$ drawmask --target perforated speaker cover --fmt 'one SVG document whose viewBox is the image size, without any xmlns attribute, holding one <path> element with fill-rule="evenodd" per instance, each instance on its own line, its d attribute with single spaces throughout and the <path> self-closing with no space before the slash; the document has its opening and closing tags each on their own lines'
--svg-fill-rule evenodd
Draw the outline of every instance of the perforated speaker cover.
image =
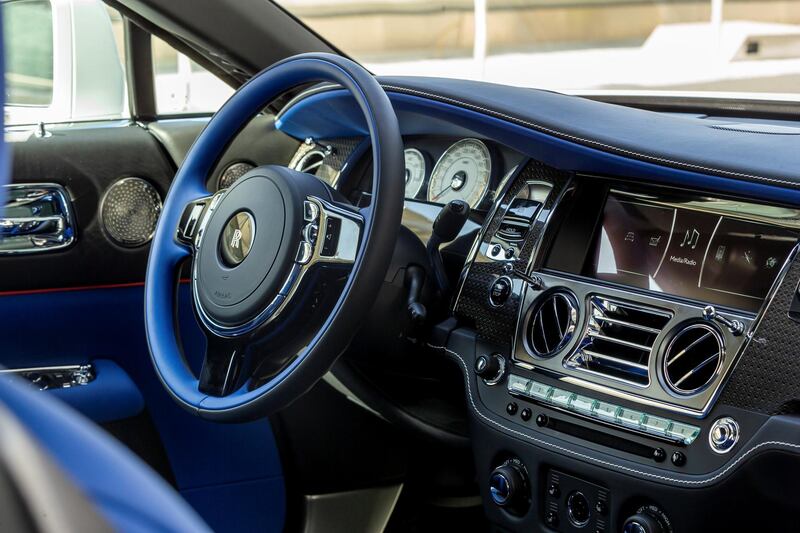
<svg viewBox="0 0 800 533">
<path fill-rule="evenodd" d="M 228 188 L 234 184 L 238 179 L 255 167 L 253 164 L 245 161 L 240 161 L 231 164 L 225 168 L 223 172 L 220 175 L 218 182 L 218 189 L 223 189 Z"/>
<path fill-rule="evenodd" d="M 143 179 L 134 177 L 127 177 L 119 180 L 112 184 L 103 198 L 101 208 L 101 218 L 104 228 L 109 236 L 117 243 L 123 246 L 130 247 L 141 246 L 150 240 L 155 230 L 157 221 L 162 209 L 162 201 L 156 189 L 148 182 Z"/>
</svg>

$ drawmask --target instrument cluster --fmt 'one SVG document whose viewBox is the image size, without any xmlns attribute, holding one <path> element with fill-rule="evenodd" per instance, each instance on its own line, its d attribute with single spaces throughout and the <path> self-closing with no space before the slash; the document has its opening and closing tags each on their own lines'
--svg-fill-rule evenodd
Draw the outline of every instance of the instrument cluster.
<svg viewBox="0 0 800 533">
<path fill-rule="evenodd" d="M 491 184 L 493 173 L 493 158 L 489 148 L 483 141 L 473 138 L 465 138 L 455 142 L 444 150 L 433 165 L 431 154 L 422 147 L 408 146 L 405 151 L 405 196 L 409 199 L 418 199 L 439 204 L 445 204 L 453 200 L 462 200 L 468 203 L 473 209 L 480 208 L 486 199 Z"/>
</svg>

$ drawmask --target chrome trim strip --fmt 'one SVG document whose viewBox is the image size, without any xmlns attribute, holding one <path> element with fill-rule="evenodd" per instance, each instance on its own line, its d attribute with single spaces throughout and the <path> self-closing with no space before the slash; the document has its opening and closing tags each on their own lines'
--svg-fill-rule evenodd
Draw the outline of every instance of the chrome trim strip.
<svg viewBox="0 0 800 533">
<path fill-rule="evenodd" d="M 511 186 L 519 175 L 531 161 L 527 159 L 511 169 L 502 180 L 498 188 L 499 193 L 496 197 L 470 249 L 459 277 L 458 289 L 451 305 L 451 312 L 455 312 L 467 277 L 470 269 L 476 257 L 491 222 L 496 215 Z"/>
</svg>

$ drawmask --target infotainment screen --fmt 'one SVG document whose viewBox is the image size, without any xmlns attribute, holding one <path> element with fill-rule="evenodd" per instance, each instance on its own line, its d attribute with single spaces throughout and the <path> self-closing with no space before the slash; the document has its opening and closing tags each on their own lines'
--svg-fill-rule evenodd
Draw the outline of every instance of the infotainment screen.
<svg viewBox="0 0 800 533">
<path fill-rule="evenodd" d="M 735 213 L 714 209 L 712 200 L 706 209 L 698 202 L 688 203 L 661 201 L 657 198 L 611 191 L 607 198 L 593 248 L 593 254 L 586 263 L 584 275 L 622 284 L 751 311 L 757 311 L 798 239 L 797 232 L 787 228 L 744 218 Z"/>
</svg>

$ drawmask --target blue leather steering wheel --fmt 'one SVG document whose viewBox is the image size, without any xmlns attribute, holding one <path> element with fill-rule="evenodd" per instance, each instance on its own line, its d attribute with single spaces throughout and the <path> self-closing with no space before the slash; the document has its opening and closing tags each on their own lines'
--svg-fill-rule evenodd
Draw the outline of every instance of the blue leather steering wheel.
<svg viewBox="0 0 800 533">
<path fill-rule="evenodd" d="M 318 53 L 295 56 L 271 66 L 248 81 L 216 113 L 190 149 L 169 190 L 150 251 L 145 288 L 145 324 L 151 356 L 160 379 L 177 402 L 202 417 L 223 421 L 240 421 L 264 416 L 285 406 L 309 389 L 326 373 L 356 333 L 361 318 L 368 312 L 388 268 L 401 218 L 403 199 L 403 146 L 396 117 L 390 101 L 374 77 L 356 63 L 338 56 Z M 349 91 L 362 110 L 372 146 L 373 167 L 371 204 L 363 209 L 350 205 L 338 192 L 312 176 L 274 165 L 253 169 L 228 188 L 214 193 L 205 190 L 209 175 L 238 132 L 272 100 L 297 86 L 320 81 L 336 83 Z M 202 368 L 198 377 L 189 369 L 177 338 L 176 291 L 179 270 L 187 259 L 192 261 L 191 280 L 195 315 L 208 340 Z"/>
</svg>

